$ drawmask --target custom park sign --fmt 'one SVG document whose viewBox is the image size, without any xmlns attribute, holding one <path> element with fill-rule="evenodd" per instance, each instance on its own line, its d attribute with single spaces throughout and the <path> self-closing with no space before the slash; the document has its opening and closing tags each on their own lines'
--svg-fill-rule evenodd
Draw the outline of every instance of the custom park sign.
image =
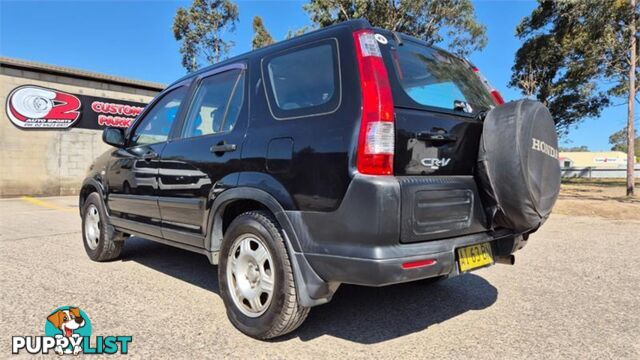
<svg viewBox="0 0 640 360">
<path fill-rule="evenodd" d="M 98 130 L 108 126 L 126 128 L 131 125 L 136 116 L 140 114 L 147 104 L 143 103 L 68 93 L 57 90 L 34 85 L 24 85 L 13 89 L 7 98 L 6 105 L 6 112 L 10 121 L 19 128 L 27 130 L 34 129 L 66 129 L 71 127 Z"/>
</svg>

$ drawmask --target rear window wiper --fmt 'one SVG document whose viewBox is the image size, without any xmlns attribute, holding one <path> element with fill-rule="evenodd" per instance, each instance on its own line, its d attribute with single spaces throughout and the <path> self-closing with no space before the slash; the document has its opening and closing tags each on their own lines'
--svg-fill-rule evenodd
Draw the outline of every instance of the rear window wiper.
<svg viewBox="0 0 640 360">
<path fill-rule="evenodd" d="M 403 44 L 403 42 L 400 37 L 395 31 L 391 31 L 392 34 L 396 42 L 397 46 L 402 46 Z"/>
</svg>

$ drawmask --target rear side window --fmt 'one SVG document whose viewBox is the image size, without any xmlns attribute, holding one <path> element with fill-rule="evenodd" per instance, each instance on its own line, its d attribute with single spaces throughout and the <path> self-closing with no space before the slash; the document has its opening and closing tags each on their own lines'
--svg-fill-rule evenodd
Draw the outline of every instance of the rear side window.
<svg viewBox="0 0 640 360">
<path fill-rule="evenodd" d="M 432 48 L 408 41 L 405 41 L 403 45 L 391 50 L 391 55 L 398 80 L 404 92 L 409 96 L 411 100 L 420 105 L 473 113 L 491 108 L 494 104 L 490 94 L 479 78 L 467 63 L 442 50 Z"/>
<path fill-rule="evenodd" d="M 243 104 L 244 88 L 244 72 L 240 70 L 231 70 L 204 78 L 199 85 L 187 116 L 186 124 L 183 130 L 182 137 L 192 137 L 232 131 L 235 124 Z"/>
<path fill-rule="evenodd" d="M 330 113 L 336 110 L 340 103 L 341 93 L 337 43 L 333 38 L 298 47 L 265 58 L 262 62 L 262 72 L 270 108 L 274 116 L 278 119 L 312 116 Z"/>
</svg>

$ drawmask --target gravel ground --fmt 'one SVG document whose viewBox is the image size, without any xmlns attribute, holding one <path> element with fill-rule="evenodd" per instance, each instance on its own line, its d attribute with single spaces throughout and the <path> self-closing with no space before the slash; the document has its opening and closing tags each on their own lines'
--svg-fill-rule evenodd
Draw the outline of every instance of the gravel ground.
<svg viewBox="0 0 640 360">
<path fill-rule="evenodd" d="M 129 356 L 133 358 L 199 358 L 203 357 L 246 358 L 435 358 L 520 359 L 591 358 L 640 359 L 640 221 L 620 221 L 597 218 L 556 215 L 537 233 L 532 236 L 528 246 L 516 254 L 516 266 L 498 265 L 436 284 L 407 284 L 381 288 L 342 286 L 330 304 L 314 308 L 303 326 L 287 337 L 270 342 L 262 342 L 246 337 L 232 327 L 226 318 L 213 266 L 202 256 L 137 238 L 127 240 L 123 260 L 106 263 L 93 263 L 86 257 L 81 241 L 80 222 L 73 197 L 36 199 L 0 199 L 0 271 L 1 293 L 0 322 L 5 330 L 0 337 L 0 357 L 9 357 L 11 335 L 42 335 L 47 314 L 60 305 L 76 305 L 88 313 L 92 321 L 94 335 L 133 335 Z"/>
</svg>

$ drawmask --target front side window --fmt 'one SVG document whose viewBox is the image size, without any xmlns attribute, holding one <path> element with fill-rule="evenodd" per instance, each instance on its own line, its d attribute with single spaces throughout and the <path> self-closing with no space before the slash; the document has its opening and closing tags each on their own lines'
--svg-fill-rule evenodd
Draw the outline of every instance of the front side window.
<svg viewBox="0 0 640 360">
<path fill-rule="evenodd" d="M 244 93 L 244 71 L 238 70 L 231 70 L 219 74 L 213 75 L 202 80 L 199 86 L 189 111 L 183 133 L 183 137 L 193 137 L 231 131 L 234 127 L 243 105 Z"/>
<path fill-rule="evenodd" d="M 276 118 L 285 118 L 312 115 L 333 112 L 340 103 L 340 72 L 337 53 L 337 46 L 335 40 L 325 40 L 308 46 L 295 48 L 265 59 L 263 63 L 263 77 L 267 83 L 268 95 L 270 107 Z"/>
<path fill-rule="evenodd" d="M 136 127 L 130 141 L 130 146 L 136 146 L 152 144 L 166 141 L 179 110 L 181 104 L 187 93 L 187 88 L 183 86 L 167 93 L 157 102 L 153 106 L 144 116 Z"/>
</svg>

